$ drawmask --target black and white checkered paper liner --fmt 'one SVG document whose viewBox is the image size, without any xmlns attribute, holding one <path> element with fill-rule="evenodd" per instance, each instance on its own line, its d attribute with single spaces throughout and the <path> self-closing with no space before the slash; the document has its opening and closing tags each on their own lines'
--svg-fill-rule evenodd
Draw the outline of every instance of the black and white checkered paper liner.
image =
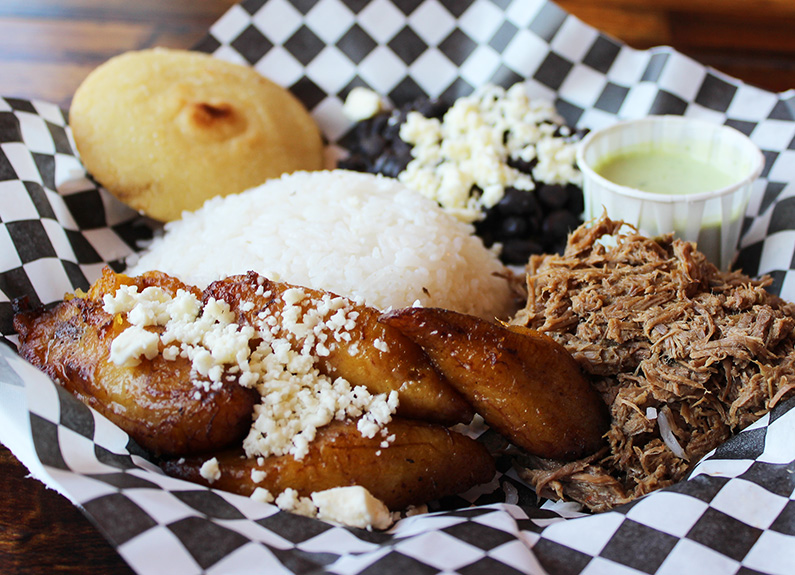
<svg viewBox="0 0 795 575">
<path fill-rule="evenodd" d="M 795 574 L 795 399 L 786 402 L 702 460 L 688 480 L 608 513 L 590 516 L 562 506 L 539 505 L 506 465 L 494 484 L 439 504 L 440 511 L 403 520 L 386 534 L 339 527 L 282 512 L 275 507 L 170 478 L 159 472 L 125 434 L 0 344 L 0 438 L 31 470 L 79 504 L 137 573 L 426 573 L 637 574 Z M 524 80 L 533 96 L 552 99 L 569 124 L 596 129 L 621 119 L 668 113 L 704 118 L 739 128 L 761 147 L 768 161 L 748 207 L 738 263 L 751 275 L 772 274 L 775 292 L 795 300 L 795 91 L 775 95 L 749 86 L 699 64 L 669 48 L 636 51 L 580 22 L 549 1 L 497 0 L 258 0 L 235 5 L 216 23 L 198 49 L 224 59 L 246 63 L 290 89 L 306 104 L 330 141 L 343 146 L 350 125 L 341 112 L 343 99 L 352 86 L 367 85 L 399 104 L 424 95 L 451 99 L 487 82 L 509 85 Z M 59 301 L 65 292 L 89 286 L 107 262 L 117 269 L 149 230 L 147 223 L 95 185 L 77 160 L 65 116 L 55 105 L 0 98 L 0 335 L 13 344 L 12 300 L 23 297 L 33 305 Z"/>
</svg>

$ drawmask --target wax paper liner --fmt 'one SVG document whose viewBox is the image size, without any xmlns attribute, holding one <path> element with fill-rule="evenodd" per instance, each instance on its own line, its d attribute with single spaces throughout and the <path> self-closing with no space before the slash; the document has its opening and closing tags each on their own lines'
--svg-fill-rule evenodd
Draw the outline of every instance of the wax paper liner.
<svg viewBox="0 0 795 575">
<path fill-rule="evenodd" d="M 69 395 L 13 353 L 12 300 L 22 297 L 34 306 L 60 300 L 65 292 L 87 287 L 107 262 L 117 269 L 149 230 L 147 223 L 95 185 L 77 160 L 64 112 L 47 103 L 0 98 L 0 333 L 7 345 L 0 344 L 0 439 L 39 477 L 78 503 L 137 573 L 439 573 L 624 574 L 637 573 L 710 575 L 795 572 L 795 400 L 789 400 L 707 456 L 687 480 L 607 513 L 587 516 L 564 507 L 541 506 L 501 460 L 499 477 L 492 484 L 435 504 L 439 511 L 402 520 L 386 534 L 335 526 L 279 511 L 275 507 L 163 476 L 123 432 Z M 549 1 L 363 0 L 268 0 L 235 5 L 216 23 L 198 49 L 228 60 L 246 63 L 295 92 L 313 113 L 330 143 L 344 147 L 350 125 L 341 112 L 344 97 L 354 85 L 368 85 L 398 105 L 421 95 L 451 99 L 489 81 L 506 85 L 523 80 L 533 96 L 551 99 L 571 125 L 597 128 L 625 118 L 667 113 L 700 117 L 738 127 L 763 149 L 767 162 L 747 211 L 738 262 L 749 275 L 768 273 L 774 277 L 773 291 L 795 300 L 795 91 L 773 95 L 705 67 L 667 47 L 636 51 L 582 23 Z"/>
</svg>

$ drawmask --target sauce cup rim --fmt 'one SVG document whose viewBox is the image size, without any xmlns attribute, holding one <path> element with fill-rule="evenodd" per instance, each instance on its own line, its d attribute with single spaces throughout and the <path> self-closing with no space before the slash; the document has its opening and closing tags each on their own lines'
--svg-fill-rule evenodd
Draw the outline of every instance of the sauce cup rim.
<svg viewBox="0 0 795 575">
<path fill-rule="evenodd" d="M 589 132 L 578 145 L 576 153 L 576 160 L 578 167 L 585 177 L 593 180 L 603 187 L 609 189 L 617 194 L 660 203 L 696 203 L 723 196 L 752 183 L 760 176 L 765 164 L 764 155 L 757 145 L 746 135 L 731 126 L 683 116 L 665 115 L 657 115 L 634 119 L 623 120 L 600 129 Z M 748 147 L 751 166 L 748 173 L 731 185 L 709 191 L 692 194 L 663 194 L 645 191 L 635 188 L 618 184 L 597 173 L 585 159 L 585 154 L 594 139 L 602 137 L 608 133 L 630 129 L 642 124 L 666 122 L 699 125 L 712 130 L 718 129 L 724 131 Z"/>
</svg>

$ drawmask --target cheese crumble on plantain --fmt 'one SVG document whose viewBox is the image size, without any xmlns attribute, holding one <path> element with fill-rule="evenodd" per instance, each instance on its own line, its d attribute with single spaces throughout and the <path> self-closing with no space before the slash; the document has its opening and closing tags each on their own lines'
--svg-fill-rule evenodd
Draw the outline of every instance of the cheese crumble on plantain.
<svg viewBox="0 0 795 575">
<path fill-rule="evenodd" d="M 374 528 L 380 530 L 387 529 L 396 519 L 383 502 L 374 497 L 366 488 L 354 485 L 350 486 L 338 487 L 312 493 L 310 497 L 301 497 L 293 488 L 288 488 L 275 498 L 275 503 L 280 509 L 309 517 L 315 517 L 325 521 L 369 530 Z M 273 495 L 267 494 L 273 501 Z M 257 494 L 258 499 L 263 494 Z"/>
<path fill-rule="evenodd" d="M 142 358 L 153 359 L 159 352 L 167 362 L 180 357 L 190 360 L 197 401 L 202 393 L 220 389 L 227 382 L 237 381 L 241 386 L 257 389 L 262 401 L 255 406 L 252 426 L 243 446 L 248 457 L 262 457 L 291 454 L 299 460 L 305 456 L 317 430 L 332 421 L 358 418 L 358 430 L 367 438 L 386 431 L 385 427 L 398 407 L 398 392 L 374 395 L 362 386 L 352 386 L 346 379 L 329 377 L 317 371 L 316 362 L 339 342 L 350 340 L 358 315 L 349 299 L 325 294 L 320 298 L 313 298 L 300 288 L 286 289 L 281 296 L 284 306 L 281 312 L 260 311 L 254 326 L 238 324 L 236 316 L 226 301 L 210 298 L 204 305 L 191 293 L 180 289 L 174 297 L 160 287 L 147 287 L 139 293 L 137 286 L 120 286 L 114 295 L 104 295 L 104 310 L 110 314 L 124 314 L 131 325 L 111 343 L 111 361 L 121 366 L 136 366 Z M 250 312 L 254 307 L 253 302 L 241 302 L 240 309 Z M 259 285 L 256 295 L 274 297 Z M 384 352 L 386 343 L 379 341 L 376 346 Z"/>
</svg>

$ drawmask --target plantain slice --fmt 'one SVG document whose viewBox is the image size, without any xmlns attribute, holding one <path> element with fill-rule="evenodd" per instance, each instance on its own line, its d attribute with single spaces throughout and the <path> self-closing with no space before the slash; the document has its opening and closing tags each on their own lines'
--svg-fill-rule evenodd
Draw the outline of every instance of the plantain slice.
<svg viewBox="0 0 795 575">
<path fill-rule="evenodd" d="M 354 421 L 336 421 L 319 430 L 306 455 L 298 461 L 292 455 L 274 456 L 266 458 L 246 458 L 241 450 L 229 450 L 215 455 L 221 475 L 211 482 L 201 475 L 201 467 L 210 455 L 164 460 L 160 465 L 166 473 L 172 476 L 243 495 L 251 495 L 258 486 L 276 495 L 289 488 L 295 489 L 300 496 L 307 497 L 313 492 L 343 486 L 360 485 L 394 511 L 465 491 L 473 486 L 490 481 L 496 472 L 494 460 L 483 445 L 472 439 L 439 425 L 395 418 L 388 425 L 387 436 L 395 436 L 386 443 L 382 435 L 371 438 L 362 437 Z"/>
<path fill-rule="evenodd" d="M 189 360 L 180 357 L 168 362 L 159 354 L 152 359 L 143 358 L 137 366 L 119 366 L 110 360 L 111 342 L 130 325 L 120 316 L 104 312 L 102 299 L 105 294 L 114 294 L 120 285 L 136 285 L 140 290 L 152 286 L 160 287 L 173 295 L 181 288 L 200 296 L 200 292 L 165 274 L 151 272 L 135 278 L 115 274 L 108 268 L 87 293 L 78 293 L 48 311 L 39 310 L 15 315 L 14 325 L 20 337 L 19 354 L 86 404 L 92 407 L 128 433 L 139 445 L 157 454 L 187 454 L 222 448 L 241 441 L 250 427 L 253 407 L 260 400 L 256 391 L 243 388 L 235 381 L 228 381 L 220 388 L 198 394 Z"/>
<path fill-rule="evenodd" d="M 398 391 L 399 399 L 398 416 L 448 425 L 470 422 L 474 413 L 472 408 L 436 370 L 422 349 L 399 331 L 378 321 L 380 311 L 324 291 L 269 280 L 253 272 L 243 275 L 233 276 L 210 284 L 205 291 L 205 298 L 212 297 L 226 301 L 237 315 L 239 321 L 260 329 L 263 323 L 274 319 L 271 331 L 275 337 L 290 339 L 295 349 L 305 347 L 308 338 L 313 338 L 318 358 L 317 366 L 320 372 L 331 377 L 342 377 L 355 386 L 363 386 L 373 394 Z M 295 327 L 288 327 L 288 316 L 297 312 L 291 321 L 309 325 L 317 321 L 317 329 L 295 337 Z M 345 322 L 343 338 L 328 324 L 341 324 L 345 319 L 334 319 L 343 310 L 352 321 Z"/>
<path fill-rule="evenodd" d="M 398 329 L 422 347 L 442 374 L 475 408 L 487 423 L 518 446 L 535 455 L 549 459 L 570 460 L 595 452 L 601 445 L 609 424 L 607 409 L 602 399 L 583 374 L 578 365 L 565 348 L 547 336 L 530 330 L 511 329 L 467 315 L 435 308 L 408 308 L 384 314 L 380 319 L 383 323 Z"/>
</svg>

